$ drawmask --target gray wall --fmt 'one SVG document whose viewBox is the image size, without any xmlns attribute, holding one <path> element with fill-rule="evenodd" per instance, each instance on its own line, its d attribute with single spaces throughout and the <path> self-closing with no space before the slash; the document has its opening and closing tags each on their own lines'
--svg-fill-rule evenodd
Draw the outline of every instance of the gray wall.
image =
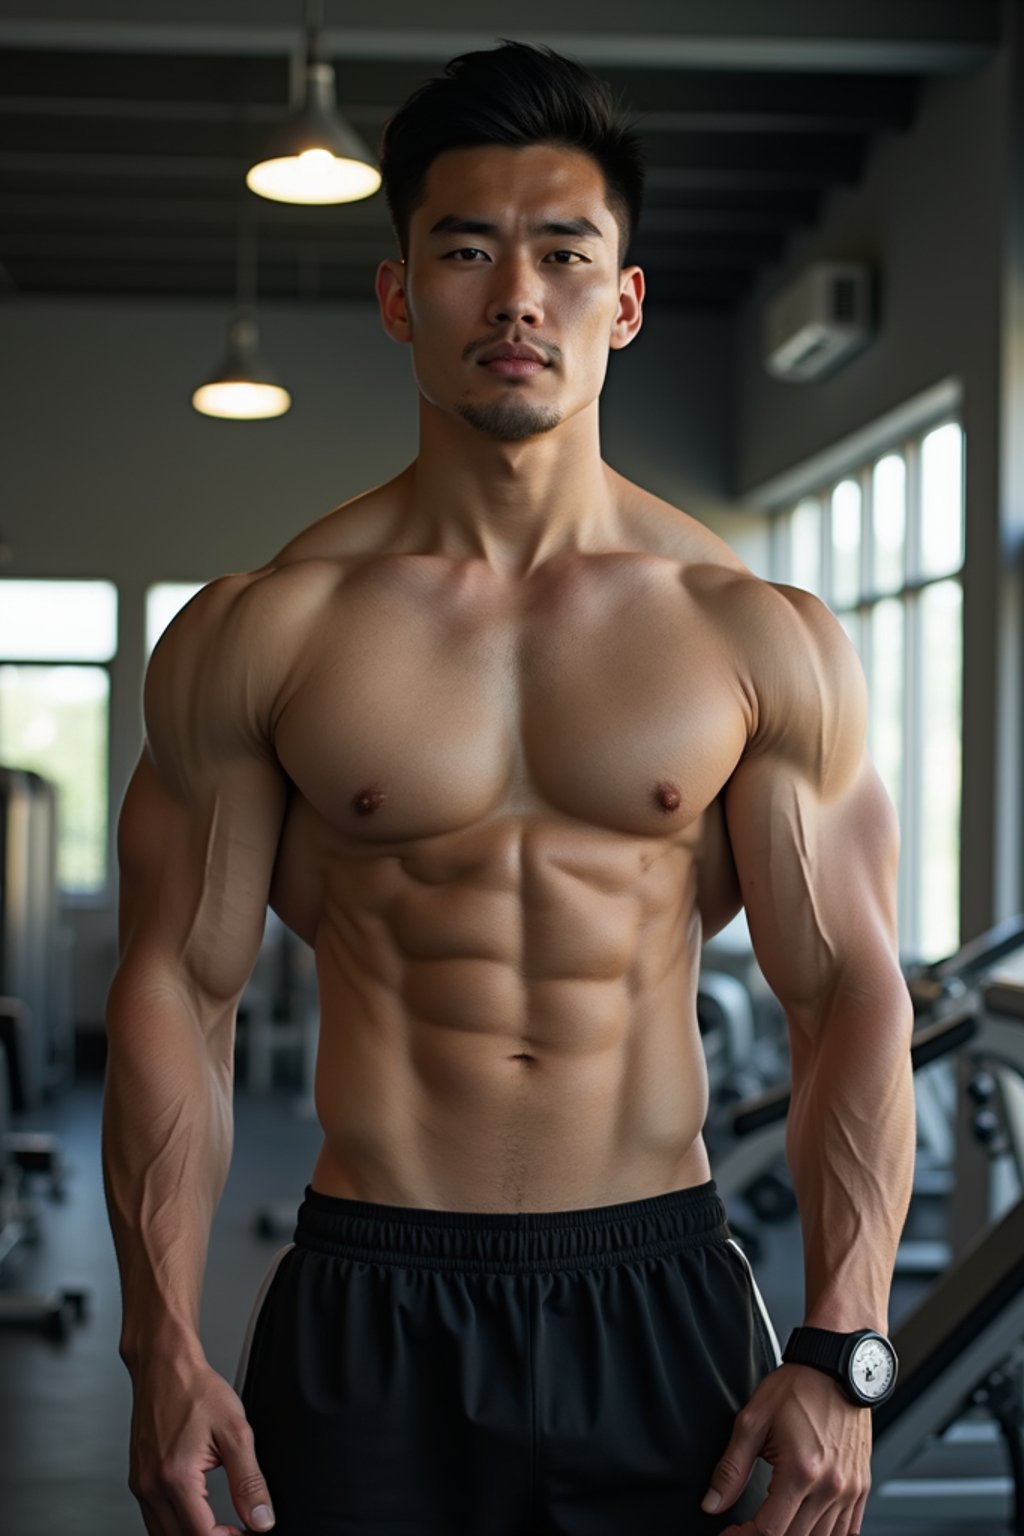
<svg viewBox="0 0 1024 1536">
<path fill-rule="evenodd" d="M 386 338 L 374 303 L 338 306 L 267 306 L 261 313 L 262 350 L 294 395 L 292 412 L 264 423 L 228 423 L 201 417 L 189 406 L 192 389 L 220 359 L 228 311 L 221 305 L 63 302 L 23 299 L 0 304 L 0 532 L 14 551 L 4 576 L 98 576 L 115 581 L 120 592 L 120 647 L 113 669 L 111 740 L 111 866 L 117 809 L 140 749 L 145 589 L 160 580 L 200 580 L 262 564 L 295 533 L 340 502 L 395 475 L 416 453 L 417 411 L 408 351 Z M 761 557 L 762 519 L 730 510 L 727 494 L 732 321 L 722 317 L 690 316 L 650 305 L 642 331 L 628 350 L 612 354 L 602 405 L 603 452 L 615 468 L 692 514 L 712 522 L 755 562 Z M 67 909 L 76 933 L 75 1006 L 79 1026 L 98 1027 L 115 957 L 116 909 L 114 889 L 103 902 Z"/>
<path fill-rule="evenodd" d="M 878 143 L 859 187 L 833 193 L 820 226 L 794 239 L 782 265 L 767 273 L 737 319 L 735 499 L 767 505 L 766 483 L 859 430 L 926 389 L 952 377 L 962 382 L 966 454 L 966 514 L 963 828 L 961 930 L 968 937 L 1020 905 L 1019 760 L 1020 695 L 1016 680 L 1020 640 L 1016 598 L 1018 578 L 1006 556 L 1021 516 L 1021 475 L 1011 422 L 1021 417 L 1021 291 L 1024 280 L 1019 226 L 1022 196 L 1018 82 L 1015 119 L 1012 82 L 1019 81 L 1019 17 L 1007 6 L 1007 45 L 983 72 L 928 82 L 913 131 Z M 827 258 L 864 259 L 879 269 L 881 280 L 881 329 L 871 346 L 830 377 L 813 384 L 788 384 L 772 378 L 760 364 L 759 326 L 762 301 L 807 262 Z"/>
</svg>

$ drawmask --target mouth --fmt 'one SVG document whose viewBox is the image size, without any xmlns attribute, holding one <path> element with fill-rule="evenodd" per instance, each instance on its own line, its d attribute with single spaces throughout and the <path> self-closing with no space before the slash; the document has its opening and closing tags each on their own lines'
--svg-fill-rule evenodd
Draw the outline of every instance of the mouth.
<svg viewBox="0 0 1024 1536">
<path fill-rule="evenodd" d="M 511 357 L 501 357 L 479 365 L 489 371 L 507 377 L 525 377 L 543 371 L 547 365 L 534 359 Z"/>
</svg>

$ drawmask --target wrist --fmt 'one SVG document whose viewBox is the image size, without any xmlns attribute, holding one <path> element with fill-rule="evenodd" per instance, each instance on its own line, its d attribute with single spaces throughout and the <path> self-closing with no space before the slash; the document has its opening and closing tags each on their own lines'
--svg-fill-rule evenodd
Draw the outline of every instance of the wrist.
<svg viewBox="0 0 1024 1536">
<path fill-rule="evenodd" d="M 849 1298 L 820 1298 L 806 1308 L 804 1317 L 800 1326 L 824 1329 L 836 1332 L 848 1333 L 865 1329 L 870 1329 L 886 1336 L 889 1328 L 887 1308 L 868 1299 L 854 1296 Z"/>
<path fill-rule="evenodd" d="M 136 1328 L 130 1333 L 123 1333 L 119 1345 L 119 1354 L 129 1373 L 133 1378 L 151 1364 L 166 1360 L 188 1361 L 200 1366 L 207 1362 L 198 1333 L 191 1326 L 174 1319 L 164 1319 L 160 1323 Z"/>
</svg>

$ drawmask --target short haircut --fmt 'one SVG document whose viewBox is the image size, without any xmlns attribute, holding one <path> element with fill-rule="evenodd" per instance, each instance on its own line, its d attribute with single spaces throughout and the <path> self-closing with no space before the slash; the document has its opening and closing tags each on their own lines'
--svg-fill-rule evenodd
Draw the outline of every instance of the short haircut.
<svg viewBox="0 0 1024 1536">
<path fill-rule="evenodd" d="M 634 122 L 625 116 L 608 83 L 574 61 L 547 48 L 503 39 L 499 48 L 462 54 L 447 63 L 444 76 L 431 78 L 415 90 L 383 128 L 379 159 L 386 199 L 402 258 L 407 259 L 411 215 L 424 201 L 428 168 L 437 156 L 449 149 L 487 145 L 524 146 L 543 143 L 574 149 L 591 155 L 603 171 L 608 206 L 620 228 L 619 265 L 623 264 L 641 214 L 644 182 L 644 155 Z"/>
</svg>

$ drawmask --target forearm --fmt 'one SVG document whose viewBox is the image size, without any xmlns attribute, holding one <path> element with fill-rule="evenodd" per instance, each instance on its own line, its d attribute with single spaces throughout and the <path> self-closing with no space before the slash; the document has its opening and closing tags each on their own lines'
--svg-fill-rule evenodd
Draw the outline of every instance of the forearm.
<svg viewBox="0 0 1024 1536">
<path fill-rule="evenodd" d="M 910 1200 L 916 1144 L 914 1092 L 910 1049 L 913 1015 L 902 982 L 893 982 L 887 1001 L 839 996 L 818 1027 L 794 1033 L 793 1090 L 787 1133 L 787 1151 L 800 1213 L 804 1248 L 805 1324 L 844 1332 L 867 1326 L 887 1332 L 889 1298 L 896 1255 Z"/>
<path fill-rule="evenodd" d="M 201 1298 L 211 1223 L 229 1171 L 232 1139 L 232 1089 L 230 1069 L 211 1045 L 209 1032 L 177 991 L 121 970 L 112 985 L 107 1006 L 108 1054 L 102 1116 L 102 1159 L 105 1193 L 122 1283 L 121 1355 L 133 1376 L 142 1361 L 160 1352 L 202 1354 L 199 1332 Z"/>
</svg>

